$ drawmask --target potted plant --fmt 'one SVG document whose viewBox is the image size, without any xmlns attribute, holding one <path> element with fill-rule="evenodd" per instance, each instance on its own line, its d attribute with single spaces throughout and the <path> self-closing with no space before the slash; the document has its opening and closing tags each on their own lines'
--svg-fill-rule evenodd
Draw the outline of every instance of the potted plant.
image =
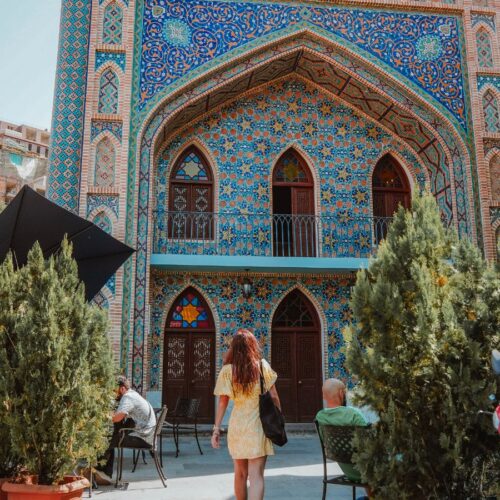
<svg viewBox="0 0 500 500">
<path fill-rule="evenodd" d="M 85 302 L 83 285 L 79 283 L 76 264 L 71 255 L 71 246 L 65 242 L 60 253 L 46 261 L 37 243 L 30 253 L 27 265 L 16 271 L 10 289 L 13 319 L 1 326 L 11 343 L 0 343 L 0 359 L 6 360 L 5 369 L 9 371 L 8 391 L 4 392 L 4 406 L 9 409 L 5 416 L 5 422 L 10 434 L 12 446 L 29 475 L 18 475 L 14 481 L 4 483 L 2 487 L 8 498 L 33 499 L 42 494 L 45 500 L 52 498 L 79 498 L 88 484 L 87 479 L 68 475 L 80 460 L 92 464 L 106 448 L 109 423 L 109 410 L 113 386 L 113 365 L 111 352 L 106 333 L 106 317 L 103 311 Z M 11 263 L 9 258 L 2 266 L 2 274 L 8 274 Z"/>
</svg>

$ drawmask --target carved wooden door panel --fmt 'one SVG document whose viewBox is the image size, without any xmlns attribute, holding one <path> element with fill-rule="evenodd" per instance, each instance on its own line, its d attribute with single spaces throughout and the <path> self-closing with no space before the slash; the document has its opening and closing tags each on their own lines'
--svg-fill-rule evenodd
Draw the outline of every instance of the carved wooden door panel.
<svg viewBox="0 0 500 500">
<path fill-rule="evenodd" d="M 163 404 L 166 404 L 169 409 L 174 410 L 176 402 L 179 397 L 185 397 L 188 391 L 187 382 L 187 373 L 189 353 L 189 339 L 185 333 L 176 334 L 168 333 L 165 338 L 165 342 L 164 347 L 165 351 L 163 372 Z"/>
<path fill-rule="evenodd" d="M 215 343 L 212 335 L 193 333 L 190 336 L 190 364 L 188 397 L 200 399 L 200 422 L 212 423 L 214 418 L 213 390 L 214 384 L 215 358 Z"/>
</svg>

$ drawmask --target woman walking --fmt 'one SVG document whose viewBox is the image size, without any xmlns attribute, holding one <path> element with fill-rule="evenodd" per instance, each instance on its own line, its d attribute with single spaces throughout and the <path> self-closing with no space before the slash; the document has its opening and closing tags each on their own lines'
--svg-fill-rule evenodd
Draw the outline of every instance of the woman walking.
<svg viewBox="0 0 500 500">
<path fill-rule="evenodd" d="M 228 430 L 228 448 L 234 463 L 234 487 L 236 500 L 262 500 L 264 496 L 264 472 L 267 456 L 274 454 L 272 443 L 264 434 L 259 414 L 260 376 L 262 372 L 264 383 L 264 391 L 269 390 L 275 405 L 280 409 L 280 402 L 275 386 L 277 376 L 265 359 L 261 359 L 260 347 L 254 335 L 248 329 L 239 329 L 234 337 L 217 380 L 214 394 L 220 397 L 212 437 L 212 447 L 220 448 L 220 426 L 230 398 L 234 400 L 234 407 L 231 414 Z M 249 482 L 248 497 L 247 496 L 247 478 Z"/>
</svg>

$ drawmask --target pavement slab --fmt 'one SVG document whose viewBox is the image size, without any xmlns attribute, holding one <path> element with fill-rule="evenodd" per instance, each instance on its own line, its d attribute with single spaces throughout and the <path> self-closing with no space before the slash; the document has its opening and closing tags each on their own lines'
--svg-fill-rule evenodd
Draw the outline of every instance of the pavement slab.
<svg viewBox="0 0 500 500">
<path fill-rule="evenodd" d="M 204 454 L 199 454 L 194 437 L 181 435 L 179 458 L 175 458 L 175 448 L 172 439 L 164 439 L 163 461 L 164 469 L 167 476 L 167 488 L 163 488 L 151 458 L 147 457 L 147 466 L 140 461 L 136 472 L 132 473 L 132 460 L 131 453 L 126 455 L 124 460 L 123 485 L 117 489 L 113 487 L 100 487 L 92 493 L 95 500 L 143 500 L 233 500 L 233 465 L 224 439 L 219 450 L 211 449 L 209 437 L 203 436 L 200 441 Z M 289 444 L 282 448 L 275 447 L 275 455 L 268 459 L 265 475 L 265 499 L 289 499 L 306 500 L 321 499 L 323 470 L 321 450 L 316 434 L 289 434 Z M 344 500 L 352 500 L 352 489 L 342 486 L 328 485 L 327 499 Z M 339 467 L 334 462 L 328 465 L 329 474 L 341 473 Z M 364 493 L 362 489 L 357 489 L 357 497 L 361 497 Z"/>
</svg>

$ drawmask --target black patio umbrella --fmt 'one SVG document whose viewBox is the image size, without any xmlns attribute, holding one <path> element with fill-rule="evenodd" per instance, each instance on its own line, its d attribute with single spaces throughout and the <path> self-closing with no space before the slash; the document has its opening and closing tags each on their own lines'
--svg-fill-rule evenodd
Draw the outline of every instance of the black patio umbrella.
<svg viewBox="0 0 500 500">
<path fill-rule="evenodd" d="M 97 226 L 50 201 L 25 185 L 0 215 L 0 263 L 4 260 L 9 250 L 13 253 L 16 266 L 20 267 L 26 264 L 28 252 L 36 241 L 39 242 L 46 258 L 58 251 L 66 234 L 73 245 L 73 255 L 77 262 L 79 276 L 85 285 L 86 299 L 91 300 L 108 280 L 135 250 L 108 234 Z"/>
</svg>

